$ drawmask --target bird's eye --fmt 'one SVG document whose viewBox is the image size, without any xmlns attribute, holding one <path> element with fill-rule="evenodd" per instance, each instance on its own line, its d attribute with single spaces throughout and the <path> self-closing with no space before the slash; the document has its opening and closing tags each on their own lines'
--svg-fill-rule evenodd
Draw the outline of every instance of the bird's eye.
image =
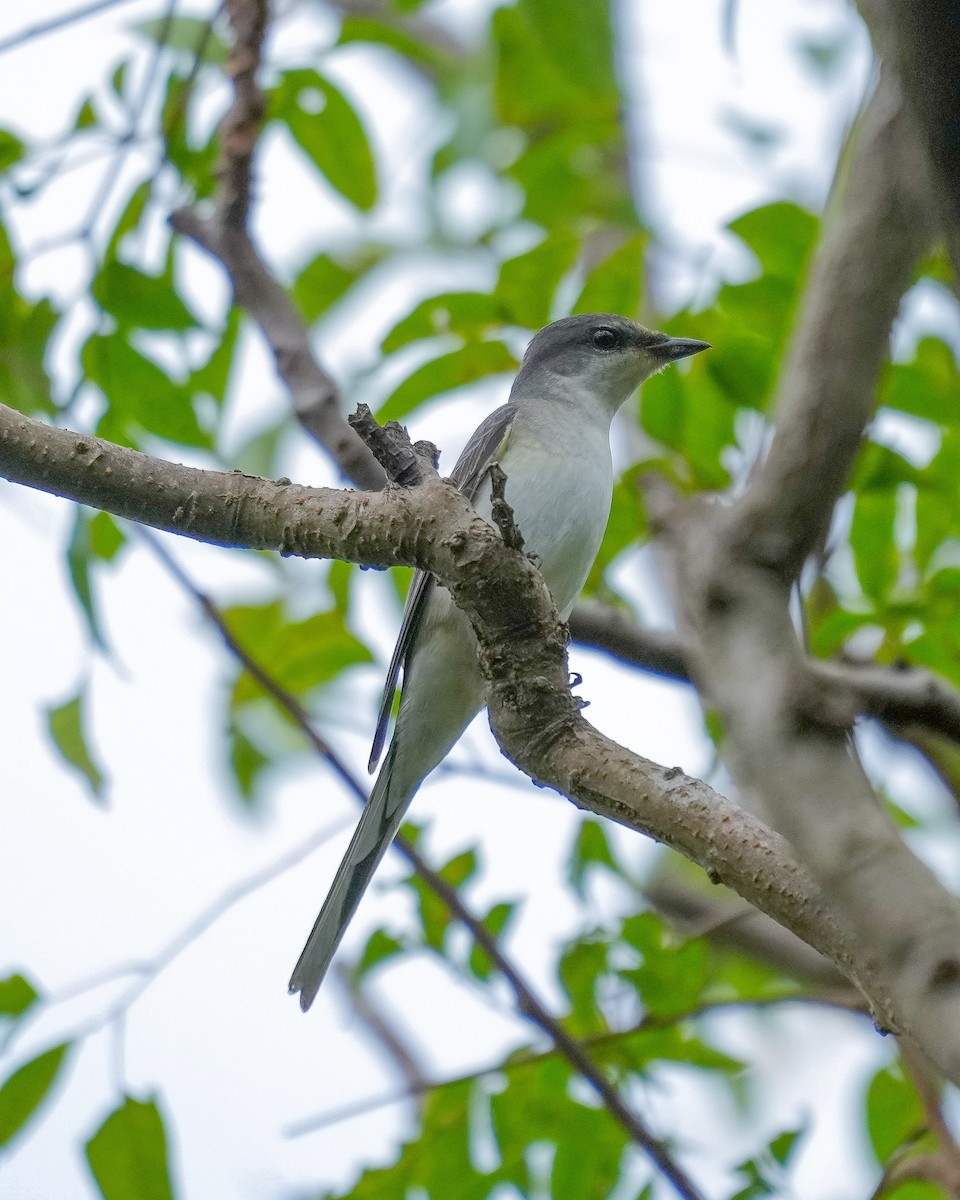
<svg viewBox="0 0 960 1200">
<path fill-rule="evenodd" d="M 614 349 L 618 344 L 619 339 L 615 331 L 606 327 L 601 327 L 594 331 L 592 338 L 593 343 L 595 347 L 601 350 L 608 351 Z"/>
</svg>

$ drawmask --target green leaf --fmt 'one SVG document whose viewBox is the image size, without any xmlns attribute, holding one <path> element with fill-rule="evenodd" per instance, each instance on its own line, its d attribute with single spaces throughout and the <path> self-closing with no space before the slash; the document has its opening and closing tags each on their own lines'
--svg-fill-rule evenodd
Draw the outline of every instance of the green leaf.
<svg viewBox="0 0 960 1200">
<path fill-rule="evenodd" d="M 747 244 L 759 261 L 764 274 L 791 281 L 799 280 L 804 271 L 816 241 L 819 225 L 818 218 L 793 203 L 782 201 L 759 207 L 746 213 L 729 223 L 728 229 Z"/>
<path fill-rule="evenodd" d="M 432 399 L 491 375 L 516 370 L 516 360 L 504 344 L 496 341 L 471 341 L 459 349 L 431 360 L 419 367 L 398 386 L 376 413 L 379 422 L 403 419 L 422 402 Z"/>
<path fill-rule="evenodd" d="M 653 438 L 670 449 L 681 450 L 684 440 L 684 432 L 687 422 L 687 396 L 683 381 L 678 372 L 668 370 L 647 381 L 643 388 L 640 403 L 640 415 L 642 427 Z"/>
<path fill-rule="evenodd" d="M 506 927 L 512 919 L 517 907 L 515 903 L 502 902 L 494 904 L 482 919 L 484 925 L 495 938 L 500 938 Z M 469 959 L 469 968 L 478 979 L 486 981 L 493 973 L 493 964 L 484 950 L 475 942 L 472 948 Z"/>
<path fill-rule="evenodd" d="M 234 722 L 230 730 L 230 764 L 241 798 L 248 803 L 254 799 L 258 782 L 265 768 L 270 765 L 271 759 L 260 750 L 243 732 Z"/>
<path fill-rule="evenodd" d="M 26 148 L 23 142 L 8 130 L 0 129 L 0 175 L 23 158 Z"/>
<path fill-rule="evenodd" d="M 78 506 L 75 511 L 74 523 L 66 554 L 68 568 L 72 586 L 82 608 L 92 640 L 100 649 L 106 649 L 106 644 L 100 624 L 91 576 L 91 560 L 94 555 L 92 515 L 85 507 Z"/>
<path fill-rule="evenodd" d="M 699 1000 L 707 980 L 707 943 L 701 939 L 690 940 L 678 945 L 668 936 L 662 917 L 652 913 L 640 913 L 625 920 L 622 929 L 622 940 L 641 955 L 642 963 L 639 967 L 624 969 L 619 972 L 620 977 L 628 981 L 636 988 L 646 1010 L 656 1016 L 673 1016 L 692 1009 Z"/>
<path fill-rule="evenodd" d="M 537 138 L 507 169 L 507 174 L 519 184 L 525 193 L 524 216 L 553 230 L 571 229 L 579 230 L 598 221 L 631 229 L 637 227 L 634 202 L 623 167 L 626 152 L 622 125 L 618 119 L 611 118 L 604 121 L 580 122 L 562 127 Z"/>
<path fill-rule="evenodd" d="M 197 320 L 177 293 L 168 279 L 162 276 L 151 276 L 128 264 L 112 259 L 105 263 L 93 281 L 92 294 L 103 309 L 112 315 L 122 329 L 132 327 L 150 330 L 168 330 L 182 332 L 195 327 Z"/>
<path fill-rule="evenodd" d="M 598 982 L 607 972 L 608 945 L 601 941 L 581 939 L 567 947 L 561 957 L 558 967 L 560 982 L 571 1004 L 570 1027 L 578 1036 L 603 1030 L 606 1024 L 599 1009 L 596 996 Z"/>
<path fill-rule="evenodd" d="M 877 621 L 876 616 L 871 612 L 855 612 L 837 608 L 818 618 L 811 626 L 810 634 L 811 650 L 817 657 L 830 657 L 838 653 L 852 635 L 867 626 L 876 625 Z"/>
<path fill-rule="evenodd" d="M 576 893 L 581 899 L 585 899 L 587 878 L 592 868 L 602 866 L 619 877 L 623 878 L 623 873 L 612 852 L 605 828 L 600 822 L 586 818 L 579 826 L 567 869 L 568 878 Z"/>
<path fill-rule="evenodd" d="M 495 93 L 498 117 L 505 123 L 536 129 L 544 125 L 578 125 L 583 122 L 616 121 L 620 98 L 613 75 L 609 41 L 610 33 L 605 0 L 587 6 L 576 4 L 575 0 L 559 0 L 555 7 L 547 0 L 528 0 L 516 6 L 497 9 L 491 24 L 497 58 Z M 579 45 L 572 61 L 567 55 L 565 44 L 568 37 L 577 38 L 581 20 L 594 26 L 587 41 Z M 588 59 L 586 73 L 580 73 L 574 63 L 583 58 Z"/>
<path fill-rule="evenodd" d="M 298 697 L 330 681 L 352 665 L 372 661 L 371 652 L 347 628 L 342 614 L 332 611 L 318 613 L 302 621 L 287 621 L 280 605 L 271 603 L 264 606 L 228 609 L 224 614 L 231 631 L 241 644 L 255 649 L 258 658 L 268 663 L 272 678 Z M 261 685 L 245 671 L 239 675 L 233 690 L 231 706 L 235 707 L 263 696 Z"/>
<path fill-rule="evenodd" d="M 478 863 L 476 851 L 471 848 L 452 858 L 439 870 L 439 874 L 450 884 L 458 888 L 476 873 Z"/>
<path fill-rule="evenodd" d="M 438 952 L 442 952 L 446 934 L 452 918 L 446 904 L 418 876 L 411 876 L 405 882 L 416 894 L 425 944 Z M 475 873 L 478 865 L 476 851 L 468 850 L 450 859 L 438 872 L 452 887 L 459 888 Z"/>
<path fill-rule="evenodd" d="M 854 556 L 858 579 L 865 594 L 878 602 L 887 596 L 897 580 L 898 556 L 894 533 L 897 511 L 897 491 L 891 488 L 886 490 L 874 489 L 859 492 L 856 496 L 850 532 L 850 543 Z"/>
<path fill-rule="evenodd" d="M 627 1139 L 624 1130 L 602 1110 L 570 1105 L 564 1131 L 556 1140 L 556 1151 L 553 1157 L 550 1200 L 583 1200 L 587 1197 L 605 1198 L 613 1194 L 622 1195 L 618 1183 Z"/>
<path fill-rule="evenodd" d="M 14 974 L 0 981 L 0 1015 L 11 1017 L 18 1017 L 23 1013 L 39 998 L 39 994 L 30 982 L 22 974 Z"/>
<path fill-rule="evenodd" d="M 48 1095 L 62 1067 L 70 1043 L 65 1043 L 44 1053 L 20 1067 L 0 1087 L 0 1146 L 6 1146 L 34 1115 Z"/>
<path fill-rule="evenodd" d="M 194 99 L 194 80 L 191 72 L 185 76 L 172 73 L 168 79 L 160 125 L 166 142 L 166 157 L 180 173 L 184 185 L 190 188 L 194 201 L 212 198 L 216 184 L 215 169 L 219 153 L 219 138 L 215 129 L 204 141 L 198 142 L 193 132 L 196 126 L 191 119 L 191 105 Z M 202 127 L 208 127 L 204 120 Z"/>
<path fill-rule="evenodd" d="M 880 405 L 946 426 L 960 425 L 960 374 L 954 354 L 947 344 L 936 338 L 924 338 L 918 344 L 914 360 L 910 363 L 892 364 L 886 369 L 880 390 Z"/>
<path fill-rule="evenodd" d="M 518 8 L 529 24 L 539 49 L 594 108 L 602 104 L 609 111 L 615 111 L 620 102 L 620 95 L 613 69 L 613 44 L 610 13 L 607 0 L 592 0 L 588 5 L 579 0 L 519 0 Z"/>
<path fill-rule="evenodd" d="M 486 293 L 458 292 L 441 294 L 422 301 L 387 334 L 381 346 L 384 353 L 392 353 L 411 342 L 447 334 L 456 334 L 466 340 L 479 339 L 486 333 L 504 324 L 507 320 L 506 310 L 497 298 Z"/>
<path fill-rule="evenodd" d="M 495 95 L 497 114 L 503 123 L 532 127 L 542 121 L 568 121 L 575 118 L 581 93 L 547 57 L 539 53 L 533 30 L 519 6 L 500 7 L 493 15 L 492 30 L 497 58 Z"/>
<path fill-rule="evenodd" d="M 775 1161 L 782 1166 L 786 1164 L 796 1148 L 799 1140 L 805 1131 L 804 1129 L 783 1132 L 771 1141 L 769 1145 L 769 1151 Z"/>
<path fill-rule="evenodd" d="M 271 99 L 271 114 L 285 121 L 293 137 L 334 188 L 364 212 L 370 210 L 377 201 L 377 185 L 374 159 L 362 123 L 343 93 L 315 70 L 300 69 L 285 72 Z"/>
<path fill-rule="evenodd" d="M 86 1145 L 86 1155 L 91 1170 L 104 1200 L 174 1200 L 163 1119 L 154 1098 L 142 1102 L 128 1096 L 120 1107 L 110 1114 Z"/>
<path fill-rule="evenodd" d="M 905 456 L 883 445 L 869 441 L 864 443 L 856 463 L 851 484 L 855 491 L 878 490 L 887 491 L 897 487 L 900 483 L 914 483 L 922 486 L 924 481 L 922 473 L 918 471 Z"/>
<path fill-rule="evenodd" d="M 228 49 L 222 39 L 212 31 L 210 20 L 186 16 L 178 16 L 172 18 L 162 17 L 138 23 L 134 29 L 159 46 L 189 55 L 191 61 L 199 56 L 202 62 L 213 64 L 226 63 Z"/>
<path fill-rule="evenodd" d="M 949 428 L 942 433 L 940 449 L 923 473 L 919 483 L 916 498 L 916 536 L 914 553 L 918 566 L 924 569 L 928 567 L 931 558 L 948 538 L 955 537 L 960 529 L 960 430 Z"/>
<path fill-rule="evenodd" d="M 212 447 L 211 437 L 200 427 L 188 389 L 168 376 L 163 369 L 132 346 L 120 329 L 106 335 L 95 334 L 88 339 L 81 352 L 81 362 L 87 378 L 101 389 L 109 404 L 97 433 L 117 441 L 127 431 L 140 429 L 175 443 L 208 449 Z"/>
<path fill-rule="evenodd" d="M 90 754 L 84 730 L 85 720 L 85 694 L 82 689 L 78 694 L 61 705 L 47 709 L 48 731 L 61 757 L 84 777 L 94 797 L 98 799 L 102 798 L 106 780 L 101 770 Z"/>
<path fill-rule="evenodd" d="M 376 929 L 367 941 L 359 960 L 354 969 L 354 976 L 358 981 L 364 978 L 377 966 L 403 952 L 404 948 L 402 943 L 383 929 Z"/>
<path fill-rule="evenodd" d="M 194 370 L 191 374 L 187 385 L 188 391 L 212 397 L 218 406 L 222 406 L 226 399 L 235 357 L 241 323 L 241 310 L 235 306 L 230 310 L 224 330 L 215 341 L 209 357 L 205 363 Z"/>
<path fill-rule="evenodd" d="M 644 258 L 648 238 L 646 234 L 637 234 L 627 240 L 615 251 L 591 270 L 579 295 L 573 306 L 572 313 L 589 313 L 606 312 L 635 317 L 640 313 Z"/>
<path fill-rule="evenodd" d="M 337 1189 L 336 1194 L 343 1200 L 400 1200 L 416 1196 L 433 1199 L 450 1196 L 453 1180 L 458 1200 L 483 1200 L 489 1193 L 490 1177 L 479 1172 L 472 1163 L 470 1128 L 474 1089 L 471 1083 L 458 1083 L 435 1089 L 425 1096 L 421 1132 L 400 1148 L 394 1161 L 389 1166 L 368 1168 L 343 1190 Z M 327 1193 L 323 1200 L 332 1200 L 334 1193 Z"/>
<path fill-rule="evenodd" d="M 747 1185 L 736 1193 L 730 1200 L 761 1200 L 774 1194 L 774 1187 L 761 1173 L 760 1169 L 755 1161 L 750 1160 L 739 1165 L 740 1174 L 747 1177 L 748 1181 Z"/>
<path fill-rule="evenodd" d="M 905 1080 L 898 1065 L 879 1070 L 869 1084 L 866 1097 L 866 1116 L 869 1139 L 878 1162 L 883 1165 L 899 1147 L 921 1129 L 925 1120 L 922 1104 L 913 1086 Z"/>
<path fill-rule="evenodd" d="M 341 23 L 338 45 L 344 45 L 359 42 L 385 46 L 415 63 L 422 63 L 436 72 L 448 67 L 449 59 L 438 46 L 434 46 L 427 40 L 421 40 L 405 32 L 399 24 L 393 24 L 385 13 L 382 18 L 346 15 Z"/>
<path fill-rule="evenodd" d="M 124 237 L 138 228 L 145 212 L 152 193 L 153 179 L 148 179 L 142 183 L 132 192 L 122 213 L 110 237 L 105 254 L 105 261 L 116 261 Z"/>
<path fill-rule="evenodd" d="M 88 129 L 95 128 L 99 123 L 96 111 L 93 104 L 92 98 L 88 96 L 82 102 L 74 122 L 74 131 L 80 131 Z"/>
<path fill-rule="evenodd" d="M 307 264 L 293 283 L 291 290 L 293 298 L 306 322 L 311 323 L 335 304 L 358 278 L 358 271 L 345 266 L 327 254 L 320 254 Z"/>
<path fill-rule="evenodd" d="M 112 561 L 126 542 L 126 537 L 114 518 L 106 512 L 96 512 L 89 521 L 90 550 L 95 557 L 104 561 Z"/>
<path fill-rule="evenodd" d="M 46 300 L 33 304 L 20 297 L 15 285 L 16 260 L 5 228 L 0 223 L 0 393 L 4 403 L 28 415 L 39 413 L 51 414 L 55 411 L 50 380 L 45 365 L 48 341 L 60 316 Z"/>
<path fill-rule="evenodd" d="M 562 279 L 574 264 L 578 249 L 577 239 L 568 233 L 558 233 L 548 237 L 532 249 L 503 263 L 495 291 L 496 299 L 513 322 L 530 329 L 538 329 L 549 321 L 553 297 Z"/>
<path fill-rule="evenodd" d="M 736 410 L 722 399 L 702 368 L 693 365 L 687 374 L 672 368 L 648 380 L 643 387 L 639 403 L 641 425 L 652 437 L 682 455 L 690 483 L 701 489 L 718 490 L 729 485 L 729 476 L 723 461 L 724 450 L 736 442 L 735 427 Z"/>
<path fill-rule="evenodd" d="M 681 1025 L 674 1025 L 664 1028 L 643 1029 L 616 1039 L 595 1052 L 595 1056 L 601 1061 L 619 1065 L 625 1069 L 635 1072 L 645 1072 L 651 1064 L 664 1061 L 682 1063 L 694 1068 L 731 1074 L 741 1072 L 745 1066 L 742 1062 L 710 1046 Z"/>
<path fill-rule="evenodd" d="M 923 1179 L 915 1179 L 904 1181 L 883 1191 L 883 1200 L 947 1200 L 946 1194 L 939 1185 Z"/>
<path fill-rule="evenodd" d="M 327 585 L 333 601 L 335 611 L 345 616 L 349 611 L 351 586 L 357 576 L 353 565 L 340 560 L 331 560 L 327 576 Z"/>
</svg>

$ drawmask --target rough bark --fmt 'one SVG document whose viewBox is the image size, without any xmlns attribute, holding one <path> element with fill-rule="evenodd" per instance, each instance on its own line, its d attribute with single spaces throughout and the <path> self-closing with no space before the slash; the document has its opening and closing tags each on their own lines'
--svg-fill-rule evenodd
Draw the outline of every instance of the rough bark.
<svg viewBox="0 0 960 1200">
<path fill-rule="evenodd" d="M 884 996 L 912 1035 L 952 1080 L 960 1080 L 960 904 L 907 848 L 874 797 L 848 737 L 855 711 L 848 697 L 814 678 L 807 668 L 790 619 L 788 604 L 791 581 L 822 535 L 872 413 L 877 375 L 888 350 L 889 331 L 917 261 L 929 243 L 928 200 L 924 190 L 925 162 L 893 73 L 886 69 L 866 112 L 841 199 L 819 247 L 783 377 L 771 450 L 740 498 L 730 504 L 702 500 L 680 506 L 657 485 L 647 497 L 671 548 L 682 635 L 688 640 L 697 684 L 724 720 L 724 755 L 743 790 L 755 793 L 820 884 L 839 917 L 878 974 Z"/>
</svg>

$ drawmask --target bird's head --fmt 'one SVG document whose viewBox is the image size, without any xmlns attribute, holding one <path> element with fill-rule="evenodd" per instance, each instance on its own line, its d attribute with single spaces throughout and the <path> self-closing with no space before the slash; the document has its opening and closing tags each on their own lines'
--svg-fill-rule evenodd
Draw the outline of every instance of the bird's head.
<svg viewBox="0 0 960 1200">
<path fill-rule="evenodd" d="M 596 396 L 611 413 L 615 412 L 646 379 L 671 363 L 709 349 L 709 342 L 673 337 L 647 328 L 623 316 L 603 313 L 571 316 L 554 322 L 540 330 L 528 345 L 511 397 L 522 402 L 525 396 L 539 395 L 567 384 Z"/>
</svg>

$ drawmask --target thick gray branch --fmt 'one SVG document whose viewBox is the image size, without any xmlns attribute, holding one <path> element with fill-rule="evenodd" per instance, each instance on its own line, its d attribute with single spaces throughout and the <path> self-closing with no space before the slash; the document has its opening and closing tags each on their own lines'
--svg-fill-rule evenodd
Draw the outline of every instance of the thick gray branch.
<svg viewBox="0 0 960 1200">
<path fill-rule="evenodd" d="M 955 0 L 859 0 L 859 7 L 868 24 L 877 52 L 895 69 L 906 98 L 917 119 L 918 135 L 928 151 L 937 212 L 955 274 L 955 287 L 960 287 L 960 73 L 958 61 L 960 42 L 960 7 Z"/>
<path fill-rule="evenodd" d="M 960 1082 L 960 905 L 906 847 L 880 808 L 847 737 L 856 710 L 849 697 L 818 684 L 807 669 L 789 617 L 790 580 L 817 539 L 844 484 L 873 406 L 876 380 L 900 297 L 927 242 L 927 198 L 923 191 L 924 170 L 894 76 L 887 70 L 865 114 L 842 195 L 819 247 L 784 377 L 771 453 L 739 501 L 729 505 L 701 501 L 681 508 L 654 488 L 647 499 L 673 545 L 682 634 L 690 645 L 696 681 L 724 719 L 725 755 L 744 792 L 755 792 L 815 877 L 883 981 L 882 987 L 908 1032 L 952 1079 Z"/>
<path fill-rule="evenodd" d="M 823 535 L 875 405 L 875 384 L 888 351 L 891 327 L 918 260 L 931 241 L 925 155 L 915 141 L 913 120 L 903 105 L 895 76 L 885 70 L 863 117 L 841 197 L 825 226 L 780 384 L 776 431 L 771 447 L 738 508 L 737 528 L 742 554 L 792 579 Z"/>
</svg>

